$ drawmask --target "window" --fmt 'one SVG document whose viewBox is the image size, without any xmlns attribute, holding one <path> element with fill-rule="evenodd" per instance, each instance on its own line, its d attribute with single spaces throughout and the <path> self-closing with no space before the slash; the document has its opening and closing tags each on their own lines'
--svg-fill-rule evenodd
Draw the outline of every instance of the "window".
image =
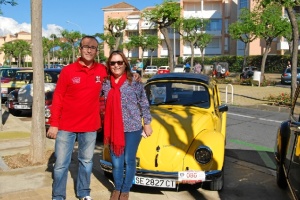
<svg viewBox="0 0 300 200">
<path fill-rule="evenodd" d="M 211 19 L 209 24 L 207 26 L 206 30 L 209 31 L 221 31 L 222 29 L 222 20 L 220 19 Z"/>
<path fill-rule="evenodd" d="M 220 48 L 220 39 L 218 38 L 213 38 L 211 42 L 207 45 L 207 48 Z"/>
<path fill-rule="evenodd" d="M 239 8 L 241 9 L 242 8 L 248 8 L 248 0 L 240 0 Z"/>
</svg>

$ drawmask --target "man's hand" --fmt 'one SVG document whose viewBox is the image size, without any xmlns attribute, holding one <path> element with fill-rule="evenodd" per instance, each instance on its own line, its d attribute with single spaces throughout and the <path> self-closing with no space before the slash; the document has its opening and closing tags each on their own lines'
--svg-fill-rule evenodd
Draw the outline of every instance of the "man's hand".
<svg viewBox="0 0 300 200">
<path fill-rule="evenodd" d="M 53 127 L 51 125 L 47 132 L 46 136 L 51 139 L 56 139 L 56 138 L 58 131 L 58 127 Z"/>
</svg>

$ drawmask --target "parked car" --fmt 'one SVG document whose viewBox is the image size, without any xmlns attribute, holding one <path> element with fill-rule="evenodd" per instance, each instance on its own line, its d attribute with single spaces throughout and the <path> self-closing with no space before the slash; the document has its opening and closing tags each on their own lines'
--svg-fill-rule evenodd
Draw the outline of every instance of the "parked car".
<svg viewBox="0 0 300 200">
<path fill-rule="evenodd" d="M 289 118 L 281 123 L 278 129 L 277 134 L 275 145 L 274 153 L 276 162 L 276 169 L 277 185 L 281 188 L 285 188 L 289 187 L 295 199 L 300 199 L 300 146 L 300 94 L 300 84 L 296 89 L 294 97 L 292 101 Z"/>
<path fill-rule="evenodd" d="M 185 72 L 185 65 L 183 64 L 179 64 L 175 65 L 175 66 L 173 71 L 176 73 L 180 73 Z"/>
<path fill-rule="evenodd" d="M 148 66 L 145 68 L 144 75 L 152 75 L 156 74 L 158 69 L 157 70 L 157 66 Z"/>
<path fill-rule="evenodd" d="M 157 74 L 159 74 L 170 73 L 170 69 L 169 66 L 162 66 L 158 68 Z"/>
<path fill-rule="evenodd" d="M 24 68 L 26 67 L 18 68 L 4 67 L 0 67 L 1 73 L 1 83 L 6 83 L 11 81 L 16 75 L 17 71 L 26 70 L 30 70 L 33 68 Z"/>
<path fill-rule="evenodd" d="M 17 70 L 15 76 L 4 82 L 1 82 L 1 97 L 3 102 L 5 102 L 7 99 L 9 93 L 14 90 L 21 88 L 22 86 L 27 84 L 31 82 L 29 81 L 32 81 L 33 70 L 31 69 L 27 69 L 25 70 Z"/>
<path fill-rule="evenodd" d="M 248 79 L 253 77 L 254 73 L 254 71 L 257 71 L 257 67 L 251 66 L 246 66 L 248 67 L 244 67 L 241 74 L 240 75 L 240 79 Z"/>
<path fill-rule="evenodd" d="M 14 115 L 19 115 L 24 111 L 30 111 L 32 110 L 33 102 L 33 86 L 32 82 L 33 72 L 32 70 L 30 75 L 31 79 L 27 81 L 29 83 L 24 85 L 19 88 L 20 89 L 15 89 L 8 94 L 7 99 L 6 105 L 10 113 Z M 50 91 L 54 91 L 61 69 L 57 68 L 53 68 L 49 69 L 45 69 L 44 71 L 45 87 L 44 91 L 46 93 Z M 46 97 L 45 100 L 47 99 Z"/>
<path fill-rule="evenodd" d="M 291 68 L 285 68 L 282 73 L 281 76 L 281 84 L 291 84 L 292 74 L 291 76 L 292 71 L 291 73 Z M 300 81 L 300 69 L 298 66 L 297 71 L 297 83 L 299 83 Z"/>
<path fill-rule="evenodd" d="M 138 148 L 136 158 L 137 164 L 134 184 L 144 186 L 157 187 L 174 188 L 179 184 L 195 184 L 195 186 L 202 187 L 212 190 L 222 190 L 224 183 L 224 163 L 225 155 L 226 125 L 228 106 L 221 103 L 219 90 L 216 82 L 208 76 L 200 74 L 188 73 L 169 73 L 155 75 L 146 82 L 145 87 L 146 93 L 150 104 L 150 108 L 152 119 L 151 125 L 153 130 L 151 137 L 142 139 Z M 112 166 L 109 147 L 105 146 L 103 152 L 100 164 L 107 177 L 111 176 L 112 170 Z"/>
</svg>

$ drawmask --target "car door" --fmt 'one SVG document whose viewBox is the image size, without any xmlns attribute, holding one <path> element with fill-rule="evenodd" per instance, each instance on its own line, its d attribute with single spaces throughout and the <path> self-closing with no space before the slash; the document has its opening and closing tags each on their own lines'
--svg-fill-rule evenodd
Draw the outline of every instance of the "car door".
<svg viewBox="0 0 300 200">
<path fill-rule="evenodd" d="M 300 123 L 300 103 L 299 86 L 295 94 L 295 101 L 291 116 L 291 120 L 290 127 L 291 132 L 288 147 L 287 155 L 287 159 L 285 163 L 287 171 L 287 177 L 291 185 L 291 187 L 297 196 L 300 197 L 300 137 L 299 139 L 300 133 L 300 129 L 299 131 Z"/>
</svg>

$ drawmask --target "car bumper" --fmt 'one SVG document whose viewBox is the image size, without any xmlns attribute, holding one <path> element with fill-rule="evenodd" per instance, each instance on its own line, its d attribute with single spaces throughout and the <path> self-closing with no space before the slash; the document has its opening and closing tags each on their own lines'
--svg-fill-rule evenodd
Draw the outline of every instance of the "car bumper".
<svg viewBox="0 0 300 200">
<path fill-rule="evenodd" d="M 178 172 L 164 172 L 160 171 L 146 170 L 137 168 L 136 171 L 136 176 L 141 176 L 154 178 L 165 179 L 173 179 L 178 180 Z M 205 181 L 212 181 L 222 176 L 222 170 L 213 170 L 205 172 Z M 108 162 L 104 160 L 100 160 L 100 165 L 103 171 L 110 173 L 112 173 L 112 163 Z M 183 182 L 178 181 L 177 180 L 177 184 Z"/>
<path fill-rule="evenodd" d="M 5 104 L 7 108 L 14 110 L 32 110 L 32 104 L 30 103 L 23 103 L 21 104 L 17 102 L 11 101 L 6 101 L 6 103 Z"/>
</svg>

